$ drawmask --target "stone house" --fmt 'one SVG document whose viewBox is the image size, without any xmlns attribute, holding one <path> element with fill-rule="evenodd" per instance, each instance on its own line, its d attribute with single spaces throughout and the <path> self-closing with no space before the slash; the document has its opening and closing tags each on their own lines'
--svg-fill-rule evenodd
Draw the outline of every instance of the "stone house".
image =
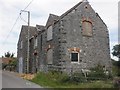
<svg viewBox="0 0 120 90">
<path fill-rule="evenodd" d="M 36 26 L 33 31 L 30 38 L 30 53 L 29 51 L 30 57 L 29 64 L 29 69 L 30 73 L 35 73 L 38 71 L 58 70 L 61 71 L 69 73 L 69 72 L 74 71 L 72 72 L 81 71 L 81 69 L 88 69 L 92 67 L 94 67 L 98 64 L 100 64 L 105 68 L 109 70 L 110 70 L 111 65 L 110 58 L 109 39 L 109 35 L 108 30 L 106 25 L 100 17 L 92 8 L 90 4 L 86 0 L 82 0 L 84 1 L 80 2 L 76 5 L 60 16 L 50 14 L 47 22 L 45 26 L 40 25 L 36 25 Z M 20 41 L 22 41 L 25 37 L 20 34 L 20 38 L 18 42 L 18 61 L 20 57 L 19 53 L 20 54 L 24 56 L 22 57 L 26 57 L 26 54 L 24 54 L 24 51 L 28 51 L 25 48 L 23 52 L 19 49 L 20 47 Z M 23 62 L 26 59 L 24 58 L 23 58 Z M 26 47 L 27 45 L 23 42 Z M 25 61 L 23 67 L 24 70 L 24 67 Z M 27 30 L 22 30 L 25 31 Z"/>
<path fill-rule="evenodd" d="M 18 65 L 17 71 L 20 73 L 26 73 L 27 65 L 26 61 L 27 59 L 27 51 L 28 41 L 27 43 L 28 39 L 27 40 L 28 36 L 28 26 L 23 25 L 21 29 L 21 32 L 20 33 L 18 42 L 17 47 L 17 56 L 18 62 L 17 67 Z M 30 37 L 32 37 L 36 32 L 36 27 L 34 27 L 30 26 Z"/>
</svg>

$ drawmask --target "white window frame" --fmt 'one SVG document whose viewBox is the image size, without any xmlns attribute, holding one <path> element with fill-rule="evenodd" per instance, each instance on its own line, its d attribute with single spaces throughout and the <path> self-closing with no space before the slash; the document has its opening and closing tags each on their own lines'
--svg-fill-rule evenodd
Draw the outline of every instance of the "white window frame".
<svg viewBox="0 0 120 90">
<path fill-rule="evenodd" d="M 47 41 L 49 41 L 53 39 L 53 27 L 51 26 L 49 26 L 47 30 Z"/>
<path fill-rule="evenodd" d="M 78 63 L 79 65 L 79 60 L 80 62 L 79 58 L 80 60 L 79 55 L 81 53 L 73 51 L 70 53 L 70 57 L 71 63 Z M 78 61 L 72 61 L 72 53 L 77 53 L 78 55 Z"/>
</svg>

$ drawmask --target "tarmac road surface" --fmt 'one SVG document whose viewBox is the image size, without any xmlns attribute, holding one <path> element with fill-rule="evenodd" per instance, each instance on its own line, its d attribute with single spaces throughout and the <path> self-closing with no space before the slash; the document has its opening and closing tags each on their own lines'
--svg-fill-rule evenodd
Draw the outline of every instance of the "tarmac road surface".
<svg viewBox="0 0 120 90">
<path fill-rule="evenodd" d="M 15 73 L 6 71 L 2 71 L 2 88 L 42 88 L 42 87 L 36 84 L 29 81 L 23 79 L 16 75 Z"/>
</svg>

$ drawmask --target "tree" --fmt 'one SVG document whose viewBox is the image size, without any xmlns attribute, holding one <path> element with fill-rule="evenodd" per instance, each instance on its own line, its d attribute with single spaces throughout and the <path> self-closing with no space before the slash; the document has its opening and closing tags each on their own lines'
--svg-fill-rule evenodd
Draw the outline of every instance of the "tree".
<svg viewBox="0 0 120 90">
<path fill-rule="evenodd" d="M 115 56 L 119 58 L 120 61 L 120 44 L 118 44 L 114 46 L 112 50 L 113 50 L 112 54 L 114 55 L 112 56 Z"/>
<path fill-rule="evenodd" d="M 10 53 L 9 51 L 5 53 L 5 57 L 9 58 L 13 58 L 14 57 L 14 53 Z"/>
<path fill-rule="evenodd" d="M 14 57 L 14 53 L 12 53 L 10 57 L 13 58 Z"/>
<path fill-rule="evenodd" d="M 118 44 L 112 47 L 114 48 L 112 50 L 114 51 L 112 52 L 113 56 L 116 56 L 119 60 L 118 62 L 117 60 L 117 64 L 116 64 L 118 68 L 118 76 L 120 76 L 120 48 L 120 44 Z"/>
<path fill-rule="evenodd" d="M 11 61 L 10 61 L 8 65 L 10 66 L 10 70 L 15 71 L 17 66 L 17 58 L 15 58 Z"/>
<path fill-rule="evenodd" d="M 8 58 L 9 62 L 10 63 L 2 63 L 2 69 L 7 69 L 11 71 L 11 70 L 14 71 L 16 70 L 17 64 L 17 59 L 18 58 L 14 57 L 14 53 L 10 53 L 9 51 L 5 53 L 3 57 L 2 55 L 2 58 Z"/>
</svg>

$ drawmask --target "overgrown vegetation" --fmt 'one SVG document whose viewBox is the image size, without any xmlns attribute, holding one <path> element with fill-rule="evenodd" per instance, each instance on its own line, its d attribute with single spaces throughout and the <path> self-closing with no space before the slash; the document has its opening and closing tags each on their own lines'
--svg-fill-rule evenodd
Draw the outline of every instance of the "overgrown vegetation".
<svg viewBox="0 0 120 90">
<path fill-rule="evenodd" d="M 36 76 L 32 81 L 36 83 L 46 87 L 46 86 L 51 87 L 60 87 L 58 88 L 62 87 L 65 88 L 63 87 L 73 88 L 71 87 L 76 88 L 111 88 L 115 87 L 120 88 L 120 44 L 118 44 L 114 46 L 112 50 L 113 50 L 112 54 L 117 57 L 119 61 L 112 60 L 112 73 L 109 73 L 102 68 L 104 67 L 99 65 L 94 68 L 91 68 L 89 74 L 86 75 L 86 76 L 81 73 L 71 73 L 70 75 L 64 74 L 66 73 L 61 73 L 53 71 L 47 73 L 39 72 Z"/>
<path fill-rule="evenodd" d="M 114 46 L 112 50 L 114 51 L 112 53 L 114 57 L 115 55 L 118 59 L 119 60 L 115 62 L 112 64 L 118 68 L 117 71 L 117 76 L 120 76 L 120 44 L 118 44 Z"/>
<path fill-rule="evenodd" d="M 113 87 L 112 80 L 109 78 L 111 78 L 110 75 L 106 75 L 103 70 L 102 68 L 101 70 L 101 66 L 97 66 L 97 67 L 91 69 L 91 71 L 87 76 L 86 78 L 82 73 L 74 73 L 70 75 L 63 73 L 55 71 L 51 71 L 46 73 L 42 72 L 39 72 L 33 80 L 32 78 L 32 81 L 38 84 L 46 87 L 61 88 L 111 88 Z"/>
<path fill-rule="evenodd" d="M 3 70 L 16 71 L 17 65 L 17 59 L 18 58 L 14 57 L 14 53 L 10 53 L 9 51 L 5 53 L 3 57 L 2 55 L 2 59 L 8 62 L 4 62 L 3 60 L 2 67 Z"/>
<path fill-rule="evenodd" d="M 118 61 L 112 60 L 113 67 L 113 71 L 114 81 L 114 87 L 120 88 L 120 44 L 118 44 L 114 46 L 112 50 L 113 50 L 112 54 L 114 54 L 112 55 L 118 58 Z"/>
<path fill-rule="evenodd" d="M 118 61 L 112 60 L 112 65 L 113 63 L 112 69 L 113 81 L 114 87 L 118 87 L 117 88 L 119 87 L 120 89 L 120 75 L 119 77 L 120 73 L 120 70 L 118 66 Z"/>
<path fill-rule="evenodd" d="M 17 66 L 17 62 L 16 58 L 12 58 L 9 62 L 10 63 L 2 63 L 2 68 L 3 70 L 16 71 Z"/>
<path fill-rule="evenodd" d="M 112 60 L 112 71 L 113 77 L 119 76 L 118 75 L 118 71 L 120 74 L 119 70 L 120 71 L 118 67 L 118 61 L 116 61 L 112 59 L 111 62 Z"/>
<path fill-rule="evenodd" d="M 104 70 L 104 67 L 98 64 L 96 67 L 92 68 L 91 67 L 91 71 L 88 75 L 88 80 L 93 80 L 91 81 L 96 80 L 105 80 L 112 79 L 112 75 L 108 70 Z"/>
</svg>

